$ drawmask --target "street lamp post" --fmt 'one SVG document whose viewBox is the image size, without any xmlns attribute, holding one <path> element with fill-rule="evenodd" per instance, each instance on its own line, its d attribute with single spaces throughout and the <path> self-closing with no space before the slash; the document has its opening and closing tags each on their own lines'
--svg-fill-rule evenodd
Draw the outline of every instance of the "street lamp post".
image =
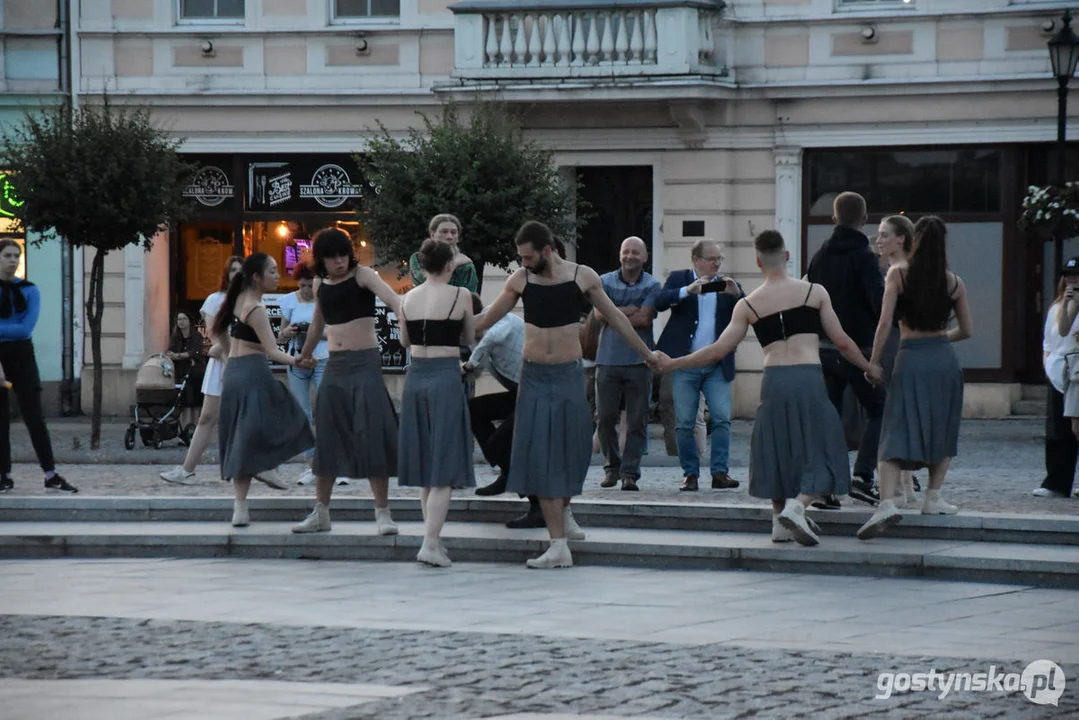
<svg viewBox="0 0 1079 720">
<path fill-rule="evenodd" d="M 1072 17 L 1070 10 L 1066 10 L 1062 19 L 1062 26 L 1055 36 L 1048 42 L 1052 71 L 1058 82 L 1058 114 L 1056 182 L 1062 188 L 1066 180 L 1066 133 L 1068 85 L 1075 72 L 1079 56 L 1079 39 L 1071 28 Z M 1058 231 L 1055 241 L 1054 254 L 1055 276 L 1059 276 L 1062 268 L 1063 240 Z"/>
</svg>

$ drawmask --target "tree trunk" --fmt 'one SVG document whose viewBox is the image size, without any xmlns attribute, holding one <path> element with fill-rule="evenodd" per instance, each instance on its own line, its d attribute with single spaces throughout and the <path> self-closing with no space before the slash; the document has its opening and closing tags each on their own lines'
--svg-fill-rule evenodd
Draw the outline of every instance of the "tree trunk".
<svg viewBox="0 0 1079 720">
<path fill-rule="evenodd" d="M 104 262 L 107 251 L 97 249 L 93 258 L 88 296 L 86 303 L 86 315 L 91 334 L 91 347 L 93 367 L 93 385 L 91 419 L 91 432 L 90 447 L 94 450 L 99 449 L 102 412 L 102 375 L 101 336 L 103 305 Z"/>
</svg>

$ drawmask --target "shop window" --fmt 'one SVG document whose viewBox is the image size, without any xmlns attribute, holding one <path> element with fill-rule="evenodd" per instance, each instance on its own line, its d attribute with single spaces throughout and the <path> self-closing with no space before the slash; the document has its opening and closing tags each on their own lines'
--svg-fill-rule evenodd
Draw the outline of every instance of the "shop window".
<svg viewBox="0 0 1079 720">
<path fill-rule="evenodd" d="M 339 20 L 352 20 L 370 18 L 398 18 L 400 14 L 400 0 L 334 0 L 334 19 Z"/>
<path fill-rule="evenodd" d="M 1001 176 L 1002 152 L 996 149 L 960 149 L 956 150 L 864 151 L 827 151 L 810 153 L 807 158 L 810 192 L 809 217 L 831 218 L 832 202 L 839 193 L 849 190 L 860 193 L 866 198 L 870 214 L 904 213 L 909 214 L 936 213 L 940 214 L 963 213 L 992 214 L 1001 212 L 1002 181 Z"/>
<path fill-rule="evenodd" d="M 179 0 L 179 18 L 185 20 L 210 20 L 219 19 L 236 20 L 245 18 L 245 5 L 244 0 Z"/>
</svg>

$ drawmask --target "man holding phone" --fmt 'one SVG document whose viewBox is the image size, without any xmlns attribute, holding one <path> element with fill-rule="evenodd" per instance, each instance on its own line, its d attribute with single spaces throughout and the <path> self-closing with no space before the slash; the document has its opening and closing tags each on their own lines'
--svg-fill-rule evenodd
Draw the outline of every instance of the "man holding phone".
<svg viewBox="0 0 1079 720">
<path fill-rule="evenodd" d="M 720 244 L 710 239 L 700 239 L 691 248 L 692 269 L 672 271 L 656 303 L 658 313 L 670 308 L 671 315 L 656 348 L 673 358 L 681 357 L 712 344 L 729 324 L 735 303 L 745 295 L 740 285 L 731 278 L 718 274 L 723 259 Z M 734 352 L 718 363 L 704 368 L 674 371 L 669 382 L 674 402 L 678 456 L 684 476 L 681 491 L 697 491 L 700 471 L 700 459 L 694 434 L 700 395 L 704 394 L 710 417 L 711 435 L 710 469 L 713 489 L 736 489 L 740 484 L 729 476 L 731 385 L 735 374 Z"/>
</svg>

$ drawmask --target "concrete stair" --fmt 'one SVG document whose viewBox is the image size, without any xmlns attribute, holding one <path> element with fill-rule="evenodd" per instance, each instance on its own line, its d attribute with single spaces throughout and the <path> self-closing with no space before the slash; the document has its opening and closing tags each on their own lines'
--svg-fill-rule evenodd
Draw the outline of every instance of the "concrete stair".
<svg viewBox="0 0 1079 720">
<path fill-rule="evenodd" d="M 1046 384 L 1037 385 L 1023 384 L 1021 390 L 1021 399 L 1012 404 L 1012 416 L 1035 417 L 1045 417 L 1048 387 Z"/>
<path fill-rule="evenodd" d="M 763 506 L 709 504 L 574 502 L 574 513 L 588 534 L 586 541 L 571 543 L 576 564 L 672 568 L 759 570 L 885 576 L 908 576 L 1079 589 L 1079 516 L 972 513 L 950 517 L 926 516 L 910 510 L 888 536 L 863 543 L 853 534 L 869 515 L 869 510 L 809 511 L 824 531 L 821 544 L 813 548 L 770 542 L 770 508 Z M 391 504 L 402 531 L 396 538 L 375 535 L 371 499 L 344 498 L 333 503 L 333 532 L 314 535 L 293 535 L 289 529 L 309 511 L 310 501 L 302 498 L 251 498 L 252 526 L 232 529 L 229 498 L 67 498 L 9 497 L 0 499 L 0 558 L 78 557 L 243 557 L 413 561 L 423 534 L 416 500 L 395 500 Z M 501 523 L 521 512 L 525 504 L 505 499 L 456 499 L 442 538 L 455 562 L 521 562 L 546 548 L 545 530 L 507 530 Z"/>
</svg>

